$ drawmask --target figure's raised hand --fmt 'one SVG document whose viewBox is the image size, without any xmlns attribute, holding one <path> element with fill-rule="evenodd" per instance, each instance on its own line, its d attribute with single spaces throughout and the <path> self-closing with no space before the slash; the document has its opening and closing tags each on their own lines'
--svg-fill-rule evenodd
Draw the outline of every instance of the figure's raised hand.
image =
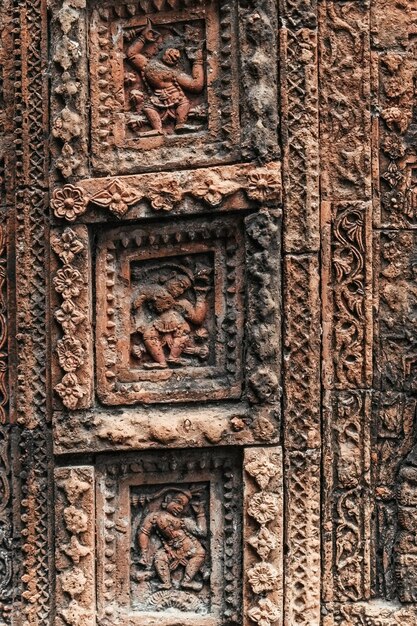
<svg viewBox="0 0 417 626">
<path fill-rule="evenodd" d="M 147 42 L 153 43 L 157 41 L 160 35 L 161 34 L 157 31 L 153 29 L 153 25 L 152 21 L 148 18 L 147 23 L 141 34 Z"/>
<path fill-rule="evenodd" d="M 195 55 L 195 61 L 199 63 L 202 63 L 203 61 L 203 50 L 200 48 L 196 50 Z"/>
</svg>

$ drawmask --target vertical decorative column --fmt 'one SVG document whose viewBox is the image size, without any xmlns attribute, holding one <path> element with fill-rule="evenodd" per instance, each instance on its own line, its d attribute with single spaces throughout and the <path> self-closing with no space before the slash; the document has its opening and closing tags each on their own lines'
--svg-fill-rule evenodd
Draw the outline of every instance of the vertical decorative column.
<svg viewBox="0 0 417 626">
<path fill-rule="evenodd" d="M 323 309 L 323 416 L 324 438 L 323 477 L 324 485 L 323 520 L 323 544 L 324 558 L 323 598 L 330 608 L 342 603 L 369 599 L 371 591 L 371 504 L 370 463 L 372 360 L 372 250 L 370 111 L 370 2 L 336 2 L 329 0 L 321 3 L 319 21 L 320 50 L 321 170 L 322 287 Z"/>
<path fill-rule="evenodd" d="M 52 460 L 50 432 L 48 422 L 49 407 L 47 389 L 47 313 L 46 292 L 47 270 L 47 226 L 45 217 L 47 204 L 47 131 L 48 126 L 47 63 L 47 32 L 46 3 L 42 0 L 13 1 L 13 23 L 12 38 L 8 52 L 12 81 L 8 87 L 11 100 L 10 117 L 13 125 L 9 150 L 10 160 L 7 181 L 10 198 L 9 257 L 12 262 L 10 273 L 14 283 L 10 286 L 11 303 L 10 336 L 10 377 L 13 382 L 10 410 L 13 432 L 11 450 L 13 461 L 13 485 L 15 550 L 14 563 L 15 570 L 13 612 L 13 619 L 30 626 L 46 626 L 51 620 L 52 580 L 50 565 L 50 551 L 52 532 L 52 496 L 50 482 Z"/>
<path fill-rule="evenodd" d="M 417 491 L 415 476 L 416 441 L 415 437 L 417 353 L 415 314 L 417 303 L 416 278 L 417 260 L 417 154 L 415 138 L 416 111 L 415 104 L 415 84 L 417 63 L 416 44 L 416 27 L 417 7 L 414 2 L 388 3 L 383 0 L 374 0 L 371 5 L 372 75 L 373 107 L 375 111 L 372 136 L 373 147 L 375 304 L 378 315 L 375 327 L 375 364 L 374 373 L 375 397 L 373 419 L 375 428 L 374 455 L 376 460 L 374 478 L 376 500 L 375 517 L 375 565 L 377 573 L 374 584 L 375 595 L 388 599 L 409 603 L 417 600 L 417 556 L 415 552 Z"/>
<path fill-rule="evenodd" d="M 285 544 L 286 548 L 284 605 L 286 626 L 320 626 L 320 455 L 321 438 L 320 429 L 320 353 L 319 232 L 318 57 L 317 2 L 313 0 L 301 4 L 293 0 L 281 0 L 281 82 L 284 201 L 284 288 L 283 292 L 284 312 L 284 422 Z"/>
<path fill-rule="evenodd" d="M 283 511 L 282 452 L 277 446 L 270 448 L 246 448 L 244 454 L 244 544 L 243 548 L 244 566 L 244 615 L 249 618 L 244 624 L 267 624 L 281 625 L 283 616 L 283 582 L 282 559 Z"/>
</svg>

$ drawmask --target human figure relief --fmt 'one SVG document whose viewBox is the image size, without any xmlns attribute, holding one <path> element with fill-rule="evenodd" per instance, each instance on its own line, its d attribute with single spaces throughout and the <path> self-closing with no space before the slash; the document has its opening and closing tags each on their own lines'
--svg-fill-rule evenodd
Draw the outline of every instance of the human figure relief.
<svg viewBox="0 0 417 626">
<path fill-rule="evenodd" d="M 194 579 L 202 570 L 206 556 L 206 551 L 199 538 L 207 537 L 207 523 L 203 503 L 192 495 L 190 490 L 175 488 L 166 488 L 151 498 L 164 497 L 159 509 L 147 514 L 139 527 L 137 536 L 140 553 L 139 565 L 145 566 L 148 570 L 154 567 L 160 581 L 159 588 L 167 590 L 171 589 L 173 585 L 171 574 L 181 566 L 185 569 L 180 583 L 181 587 L 188 590 L 199 591 L 203 588 L 203 583 Z M 150 549 L 150 539 L 154 536 L 160 539 L 161 547 L 152 555 Z M 196 517 L 187 516 L 184 510 L 190 506 Z"/>
<path fill-rule="evenodd" d="M 208 357 L 207 330 L 203 327 L 208 311 L 207 294 L 210 288 L 208 283 L 211 270 L 203 269 L 194 274 L 184 268 L 169 273 L 166 279 L 154 280 L 141 286 L 132 304 L 133 318 L 133 335 L 139 333 L 144 345 L 133 344 L 132 354 L 141 361 L 145 352 L 152 360 L 143 362 L 143 367 L 149 369 L 166 369 L 170 365 L 174 366 L 189 365 L 189 360 L 182 358 L 183 354 L 194 355 L 203 360 Z M 194 294 L 193 300 L 190 294 Z"/>
<path fill-rule="evenodd" d="M 128 47 L 126 51 L 127 58 L 130 64 L 138 73 L 142 80 L 143 89 L 132 89 L 130 93 L 131 104 L 136 112 L 143 112 L 153 130 L 143 134 L 163 134 L 164 123 L 170 119 L 174 120 L 176 133 L 198 130 L 195 126 L 187 124 L 188 119 L 192 105 L 190 98 L 187 94 L 200 94 L 204 91 L 205 81 L 203 63 L 203 53 L 201 48 L 188 52 L 187 57 L 192 63 L 191 75 L 187 74 L 180 66 L 182 52 L 176 45 L 178 38 L 168 37 L 165 42 L 163 35 L 154 28 L 152 22 L 148 18 L 146 26 L 139 31 L 139 35 Z M 133 30 L 129 37 L 135 36 L 138 32 Z"/>
</svg>

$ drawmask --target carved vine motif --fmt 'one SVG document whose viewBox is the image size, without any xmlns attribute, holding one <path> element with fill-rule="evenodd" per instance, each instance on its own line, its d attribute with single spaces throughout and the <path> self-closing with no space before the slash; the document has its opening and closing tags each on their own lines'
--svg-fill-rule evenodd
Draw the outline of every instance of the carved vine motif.
<svg viewBox="0 0 417 626">
<path fill-rule="evenodd" d="M 245 534 L 245 541 L 249 545 L 246 564 L 245 568 L 248 588 L 248 597 L 246 613 L 251 622 L 263 626 L 271 626 L 281 620 L 282 610 L 279 604 L 279 596 L 282 583 L 281 573 L 277 568 L 279 556 L 280 541 L 279 530 L 279 518 L 282 504 L 280 495 L 272 490 L 277 484 L 276 477 L 281 474 L 280 456 L 272 450 L 260 449 L 247 450 L 245 454 L 244 470 L 248 476 L 246 490 L 247 496 L 245 513 L 249 517 Z M 253 488 L 254 481 L 258 488 Z"/>
<path fill-rule="evenodd" d="M 399 597 L 402 602 L 417 602 L 417 551 L 416 547 L 417 525 L 417 446 L 414 446 L 402 465 L 399 474 L 399 479 L 397 487 L 398 521 L 398 527 L 394 549 L 395 570 Z"/>
<path fill-rule="evenodd" d="M 327 458 L 334 477 L 333 481 L 328 479 L 327 496 L 333 504 L 328 513 L 328 521 L 334 528 L 335 543 L 327 543 L 325 550 L 333 569 L 328 571 L 325 583 L 326 593 L 329 599 L 336 597 L 342 601 L 357 601 L 369 597 L 369 577 L 370 557 L 364 537 L 369 536 L 371 515 L 370 503 L 370 395 L 364 391 L 330 393 L 327 401 L 329 406 L 328 423 L 325 442 Z"/>
<path fill-rule="evenodd" d="M 417 303 L 417 289 L 415 283 L 417 267 L 414 251 L 416 238 L 413 232 L 396 232 L 392 231 L 381 233 L 379 246 L 380 256 L 379 281 L 379 369 L 377 373 L 381 388 L 402 391 L 415 391 L 417 387 L 415 381 L 415 373 L 417 362 L 417 343 L 415 335 L 415 314 Z"/>
<path fill-rule="evenodd" d="M 387 52 L 379 56 L 380 100 L 380 127 L 381 131 L 380 148 L 380 181 L 381 191 L 382 221 L 390 225 L 397 226 L 415 225 L 417 214 L 415 169 L 416 159 L 416 154 L 409 136 L 409 131 L 413 116 L 414 79 L 415 71 L 414 62 L 410 55 L 399 54 L 392 52 Z"/>
<path fill-rule="evenodd" d="M 154 175 L 142 175 L 133 177 L 94 179 L 81 181 L 76 185 L 66 185 L 62 188 L 56 188 L 53 193 L 52 206 L 56 217 L 72 222 L 94 207 L 105 209 L 117 217 L 126 217 L 133 207 L 144 201 L 148 203 L 152 211 L 163 211 L 168 212 L 178 209 L 180 204 L 187 198 L 192 198 L 211 208 L 218 208 L 225 201 L 238 197 L 242 203 L 241 194 L 245 199 L 244 204 L 278 204 L 281 198 L 281 187 L 279 167 L 274 163 L 260 168 L 244 165 L 193 171 Z"/>
<path fill-rule="evenodd" d="M 333 205 L 332 218 L 332 262 L 331 289 L 333 297 L 333 339 L 328 349 L 332 351 L 334 365 L 333 382 L 337 387 L 344 388 L 365 386 L 369 383 L 370 369 L 369 343 L 370 307 L 369 291 L 371 286 L 368 241 L 369 226 L 367 222 L 370 205 L 361 203 L 337 204 Z"/>
<path fill-rule="evenodd" d="M 398 475 L 404 460 L 411 451 L 414 441 L 413 433 L 416 411 L 416 399 L 399 392 L 379 392 L 375 397 L 374 408 L 378 426 L 375 447 L 376 460 L 373 474 L 376 498 L 376 528 L 378 543 L 376 564 L 378 591 L 382 596 L 390 600 L 394 599 L 397 594 L 397 575 L 395 571 L 395 549 L 397 529 L 397 519 Z"/>
<path fill-rule="evenodd" d="M 13 596 L 13 554 L 11 502 L 12 489 L 11 480 L 10 456 L 11 452 L 10 442 L 9 409 L 8 353 L 7 310 L 7 222 L 2 214 L 3 221 L 0 225 L 0 484 L 2 485 L 0 501 L 0 617 L 6 624 L 10 624 Z"/>
<path fill-rule="evenodd" d="M 333 200 L 366 200 L 370 195 L 371 153 L 369 145 L 363 138 L 371 133 L 370 102 L 368 83 L 369 77 L 369 7 L 355 3 L 343 4 L 327 2 L 323 8 L 323 27 L 321 31 L 321 80 L 324 87 L 321 92 L 322 144 L 326 151 L 326 163 L 323 173 L 323 182 L 328 195 Z"/>
<path fill-rule="evenodd" d="M 56 341 L 55 352 L 59 366 L 64 373 L 59 383 L 55 385 L 55 390 L 65 407 L 72 410 L 84 405 L 87 399 L 89 390 L 84 384 L 84 372 L 89 345 L 85 340 L 85 325 L 88 320 L 88 315 L 85 304 L 86 300 L 86 282 L 82 272 L 85 261 L 87 244 L 82 230 L 67 228 L 62 232 L 52 233 L 51 242 L 52 249 L 61 262 L 52 280 L 54 290 L 61 300 L 60 307 L 55 311 L 54 316 L 62 331 L 62 336 Z"/>
<path fill-rule="evenodd" d="M 94 612 L 94 571 L 95 553 L 94 539 L 95 535 L 93 501 L 93 482 L 92 469 L 85 467 L 55 469 L 55 477 L 57 485 L 56 502 L 57 524 L 57 546 L 56 563 L 58 571 L 57 583 L 58 613 L 68 626 L 93 626 L 96 622 Z"/>
</svg>

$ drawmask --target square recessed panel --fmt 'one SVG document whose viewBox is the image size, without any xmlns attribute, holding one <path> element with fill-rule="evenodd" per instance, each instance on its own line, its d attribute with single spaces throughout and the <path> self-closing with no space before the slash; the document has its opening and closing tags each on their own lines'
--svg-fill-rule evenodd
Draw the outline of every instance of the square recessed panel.
<svg viewBox="0 0 417 626">
<path fill-rule="evenodd" d="M 161 227 L 155 224 L 133 229 L 118 228 L 105 231 L 99 238 L 96 275 L 96 330 L 98 395 L 104 404 L 130 404 L 138 402 L 180 402 L 206 399 L 237 398 L 241 395 L 242 378 L 243 288 L 244 244 L 239 220 L 218 219 L 211 222 L 200 221 L 177 223 Z"/>
<path fill-rule="evenodd" d="M 134 167 L 139 158 L 141 167 L 193 162 L 197 164 L 212 159 L 233 158 L 234 146 L 239 144 L 239 96 L 236 66 L 237 58 L 236 7 L 220 7 L 218 2 L 213 0 L 189 2 L 178 1 L 167 2 L 140 2 L 136 4 L 106 4 L 92 2 L 89 6 L 89 50 L 91 81 L 91 117 L 93 165 L 98 172 L 111 173 Z"/>
<path fill-rule="evenodd" d="M 97 564 L 98 584 L 97 595 L 99 614 L 106 616 L 106 624 L 128 623 L 134 626 L 148 626 L 154 624 L 160 626 L 235 626 L 238 622 L 241 600 L 242 575 L 241 570 L 241 488 L 238 454 L 228 451 L 210 455 L 206 452 L 158 456 L 146 452 L 137 457 L 126 457 L 122 464 L 109 461 L 98 465 L 97 496 Z"/>
</svg>

